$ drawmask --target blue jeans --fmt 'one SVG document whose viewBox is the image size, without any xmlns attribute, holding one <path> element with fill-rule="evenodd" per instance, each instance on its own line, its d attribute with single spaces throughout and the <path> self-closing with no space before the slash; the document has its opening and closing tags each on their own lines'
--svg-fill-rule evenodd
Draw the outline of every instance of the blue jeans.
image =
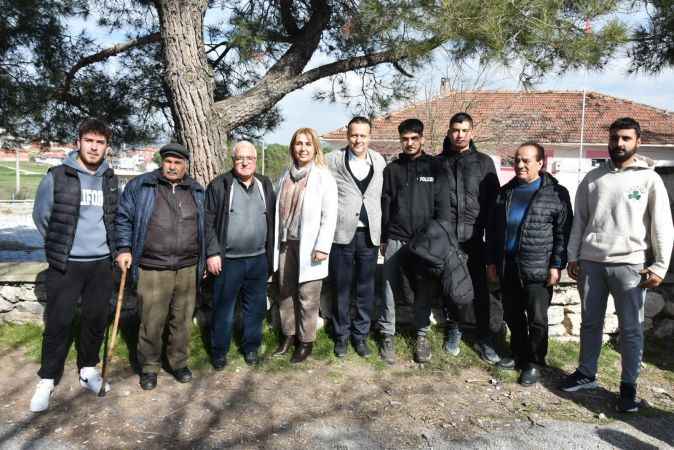
<svg viewBox="0 0 674 450">
<path fill-rule="evenodd" d="M 358 230 L 349 244 L 333 244 L 330 255 L 330 274 L 333 286 L 336 291 L 336 298 L 332 321 L 335 340 L 346 341 L 350 336 L 355 344 L 368 336 L 375 299 L 375 274 L 377 259 L 378 247 L 371 244 L 367 230 Z M 351 289 L 355 271 L 356 281 L 356 315 L 352 322 L 350 311 Z"/>
<path fill-rule="evenodd" d="M 240 258 L 223 258 L 222 271 L 215 280 L 213 290 L 213 298 L 214 308 L 211 333 L 212 357 L 217 358 L 227 355 L 230 345 L 235 307 L 238 294 L 241 293 L 241 300 L 243 320 L 243 332 L 242 349 L 244 353 L 256 351 L 261 344 L 262 334 L 262 325 L 266 311 L 266 293 L 268 273 L 266 255 Z"/>
</svg>

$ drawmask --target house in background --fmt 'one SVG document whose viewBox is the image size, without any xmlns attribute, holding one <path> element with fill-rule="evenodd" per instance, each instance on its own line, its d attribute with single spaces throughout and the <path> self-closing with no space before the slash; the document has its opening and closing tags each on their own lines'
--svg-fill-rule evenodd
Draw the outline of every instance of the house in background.
<svg viewBox="0 0 674 450">
<path fill-rule="evenodd" d="M 420 101 L 393 113 L 374 119 L 370 147 L 390 160 L 401 151 L 396 127 L 402 120 L 417 117 L 425 123 L 426 151 L 433 154 L 440 153 L 450 118 L 455 112 L 466 111 L 474 118 L 476 147 L 493 158 L 502 185 L 513 177 L 512 155 L 519 144 L 532 139 L 540 143 L 546 148 L 546 169 L 568 188 L 573 199 L 578 183 L 587 172 L 608 158 L 608 126 L 619 117 L 630 116 L 639 121 L 642 128 L 642 145 L 639 153 L 652 159 L 660 166 L 674 166 L 674 113 L 639 103 L 594 92 L 586 92 L 584 109 L 582 92 L 549 91 L 514 92 L 510 91 L 449 91 L 425 101 Z M 334 147 L 346 146 L 346 127 L 322 134 L 321 139 Z"/>
</svg>

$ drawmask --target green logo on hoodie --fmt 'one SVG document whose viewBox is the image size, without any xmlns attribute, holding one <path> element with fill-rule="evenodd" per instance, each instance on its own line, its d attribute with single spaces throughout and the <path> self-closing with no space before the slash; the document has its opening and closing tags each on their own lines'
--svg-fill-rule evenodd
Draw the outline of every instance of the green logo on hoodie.
<svg viewBox="0 0 674 450">
<path fill-rule="evenodd" d="M 628 195 L 628 199 L 640 200 L 641 196 L 641 194 L 638 190 L 634 190 Z"/>
</svg>

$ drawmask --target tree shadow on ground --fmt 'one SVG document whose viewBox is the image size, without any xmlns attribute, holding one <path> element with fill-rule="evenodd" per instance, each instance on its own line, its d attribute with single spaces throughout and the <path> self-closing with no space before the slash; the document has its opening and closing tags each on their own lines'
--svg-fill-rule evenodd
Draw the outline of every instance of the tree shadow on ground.
<svg viewBox="0 0 674 450">
<path fill-rule="evenodd" d="M 541 379 L 541 384 L 552 393 L 561 398 L 572 402 L 590 411 L 597 416 L 603 414 L 609 419 L 623 422 L 648 435 L 674 447 L 674 413 L 659 408 L 646 402 L 643 403 L 638 413 L 621 413 L 615 410 L 615 406 L 618 394 L 601 387 L 569 393 L 562 391 L 558 387 L 562 380 L 566 377 L 567 373 L 559 368 L 549 366 L 544 369 L 544 375 Z M 609 438 L 615 435 L 607 434 Z"/>
</svg>

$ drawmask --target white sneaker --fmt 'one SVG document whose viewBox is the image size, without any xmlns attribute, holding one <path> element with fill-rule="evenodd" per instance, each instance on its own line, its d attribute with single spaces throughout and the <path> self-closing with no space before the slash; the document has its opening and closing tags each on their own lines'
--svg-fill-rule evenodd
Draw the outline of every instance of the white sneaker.
<svg viewBox="0 0 674 450">
<path fill-rule="evenodd" d="M 54 389 L 54 379 L 41 379 L 38 383 L 34 394 L 31 400 L 30 407 L 30 412 L 41 412 L 47 410 L 49 405 L 50 398 L 52 397 Z"/>
<path fill-rule="evenodd" d="M 103 381 L 101 375 L 95 367 L 84 367 L 80 369 L 80 385 L 84 388 L 88 389 L 97 394 L 99 393 Z M 105 386 L 105 392 L 110 391 L 110 386 L 106 381 Z"/>
</svg>

